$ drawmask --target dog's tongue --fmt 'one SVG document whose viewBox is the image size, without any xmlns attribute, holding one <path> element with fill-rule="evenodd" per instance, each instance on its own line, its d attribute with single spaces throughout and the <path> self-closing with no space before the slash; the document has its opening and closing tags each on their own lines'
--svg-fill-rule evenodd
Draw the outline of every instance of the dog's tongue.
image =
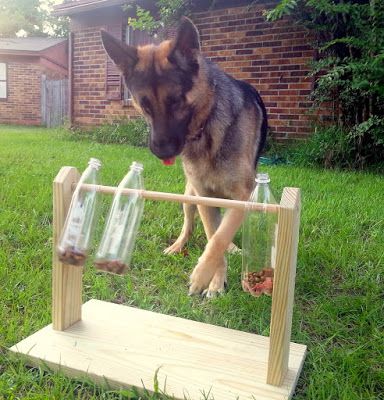
<svg viewBox="0 0 384 400">
<path fill-rule="evenodd" d="M 163 164 L 169 166 L 174 164 L 176 157 L 171 157 L 173 158 L 164 159 L 162 160 Z"/>
</svg>

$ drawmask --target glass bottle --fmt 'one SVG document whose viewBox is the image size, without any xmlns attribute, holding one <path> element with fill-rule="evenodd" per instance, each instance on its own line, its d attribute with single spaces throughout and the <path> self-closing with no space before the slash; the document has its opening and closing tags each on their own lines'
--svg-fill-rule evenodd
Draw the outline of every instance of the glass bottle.
<svg viewBox="0 0 384 400">
<path fill-rule="evenodd" d="M 144 189 L 142 173 L 143 167 L 141 163 L 133 162 L 128 173 L 120 183 L 114 196 L 111 208 L 98 250 L 96 254 L 95 262 L 95 267 L 100 270 L 117 274 L 122 274 L 126 272 L 130 264 L 137 232 L 139 227 L 143 211 L 144 204 L 144 200 L 139 193 L 123 194 L 122 190 L 128 188 L 142 190 Z"/>
<path fill-rule="evenodd" d="M 95 158 L 91 158 L 86 169 L 83 173 L 74 192 L 61 235 L 57 249 L 59 260 L 64 263 L 76 266 L 81 266 L 85 263 L 87 256 L 94 229 L 95 216 L 97 198 L 97 194 L 96 190 L 81 190 L 81 184 L 99 184 L 99 170 L 101 166 L 101 162 Z"/>
<path fill-rule="evenodd" d="M 243 290 L 248 292 L 252 295 L 258 297 L 263 294 L 272 295 L 274 271 L 276 254 L 276 244 L 278 221 L 277 214 L 264 211 L 248 211 L 243 223 L 242 244 L 242 284 Z M 269 184 L 270 181 L 268 173 L 258 173 L 256 179 L 256 186 L 250 197 L 249 201 L 266 204 L 276 204 L 276 201 L 270 189 Z"/>
</svg>

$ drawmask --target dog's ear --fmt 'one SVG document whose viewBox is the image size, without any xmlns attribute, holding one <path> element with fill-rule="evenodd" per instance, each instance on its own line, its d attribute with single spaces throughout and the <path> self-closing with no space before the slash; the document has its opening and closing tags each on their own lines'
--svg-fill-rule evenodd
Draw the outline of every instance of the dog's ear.
<svg viewBox="0 0 384 400">
<path fill-rule="evenodd" d="M 137 50 L 134 46 L 130 46 L 120 41 L 104 30 L 101 30 L 101 37 L 103 46 L 105 50 L 108 55 L 112 60 L 117 67 L 125 74 L 126 78 L 129 78 L 132 74 L 133 70 L 135 66 L 138 61 L 138 57 Z"/>
<path fill-rule="evenodd" d="M 195 68 L 197 66 L 198 68 L 197 59 L 197 55 L 200 50 L 200 40 L 198 31 L 196 27 L 190 19 L 186 17 L 182 17 L 174 42 L 173 48 L 168 58 L 170 62 L 177 65 L 182 69 L 187 71 L 191 69 L 191 67 Z"/>
</svg>

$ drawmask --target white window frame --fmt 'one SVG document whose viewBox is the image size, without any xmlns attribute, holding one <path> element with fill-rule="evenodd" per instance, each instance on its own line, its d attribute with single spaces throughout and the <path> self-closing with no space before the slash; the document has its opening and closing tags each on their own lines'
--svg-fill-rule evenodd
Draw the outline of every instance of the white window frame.
<svg viewBox="0 0 384 400">
<path fill-rule="evenodd" d="M 0 76 L 0 83 L 5 83 L 5 96 L 1 96 L 0 94 L 0 100 L 7 100 L 8 94 L 8 88 L 7 77 L 8 79 L 7 63 L 3 62 L 0 62 L 0 65 L 4 65 L 4 77 Z"/>
<path fill-rule="evenodd" d="M 124 103 L 130 104 L 132 101 L 132 97 L 130 92 L 126 86 L 124 82 L 123 83 L 123 99 Z M 132 28 L 128 25 L 127 24 L 125 32 L 125 36 L 124 40 L 126 44 L 130 45 L 132 42 Z"/>
</svg>

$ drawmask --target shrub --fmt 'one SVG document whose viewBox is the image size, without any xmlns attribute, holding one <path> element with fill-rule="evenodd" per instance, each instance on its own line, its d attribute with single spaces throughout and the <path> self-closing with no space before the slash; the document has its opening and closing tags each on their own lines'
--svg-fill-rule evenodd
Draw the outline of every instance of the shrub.
<svg viewBox="0 0 384 400">
<path fill-rule="evenodd" d="M 266 13 L 267 19 L 272 21 L 281 18 L 285 15 L 290 15 L 291 19 L 307 27 L 314 39 L 312 44 L 318 55 L 318 60 L 312 63 L 312 75 L 316 81 L 315 88 L 312 93 L 315 108 L 321 108 L 324 102 L 332 103 L 334 111 L 333 127 L 320 127 L 315 135 L 308 143 L 309 148 L 305 153 L 311 155 L 325 166 L 332 166 L 336 164 L 359 168 L 374 164 L 383 160 L 384 129 L 384 2 L 375 0 L 281 0 L 275 8 Z M 315 144 L 319 146 L 318 150 L 314 148 Z"/>
<path fill-rule="evenodd" d="M 337 126 L 321 126 L 316 128 L 315 131 L 308 140 L 298 145 L 292 152 L 291 158 L 296 163 L 303 165 L 316 165 L 328 168 L 351 168 L 360 169 L 370 166 L 382 170 L 384 157 L 384 142 L 382 138 L 382 133 L 384 129 L 384 120 L 375 118 L 356 126 L 353 130 L 347 131 Z"/>
<path fill-rule="evenodd" d="M 125 119 L 106 124 L 87 130 L 79 128 L 75 128 L 69 131 L 70 137 L 75 140 L 88 139 L 100 143 L 106 143 L 127 144 L 138 147 L 143 147 L 147 145 L 149 136 L 149 128 L 143 117 L 129 120 Z"/>
<path fill-rule="evenodd" d="M 347 136 L 338 126 L 331 126 L 329 127 L 318 127 L 308 140 L 297 145 L 292 155 L 294 162 L 301 165 L 319 165 L 327 168 L 338 167 L 350 167 L 349 163 L 350 151 L 349 144 L 347 140 Z"/>
</svg>

